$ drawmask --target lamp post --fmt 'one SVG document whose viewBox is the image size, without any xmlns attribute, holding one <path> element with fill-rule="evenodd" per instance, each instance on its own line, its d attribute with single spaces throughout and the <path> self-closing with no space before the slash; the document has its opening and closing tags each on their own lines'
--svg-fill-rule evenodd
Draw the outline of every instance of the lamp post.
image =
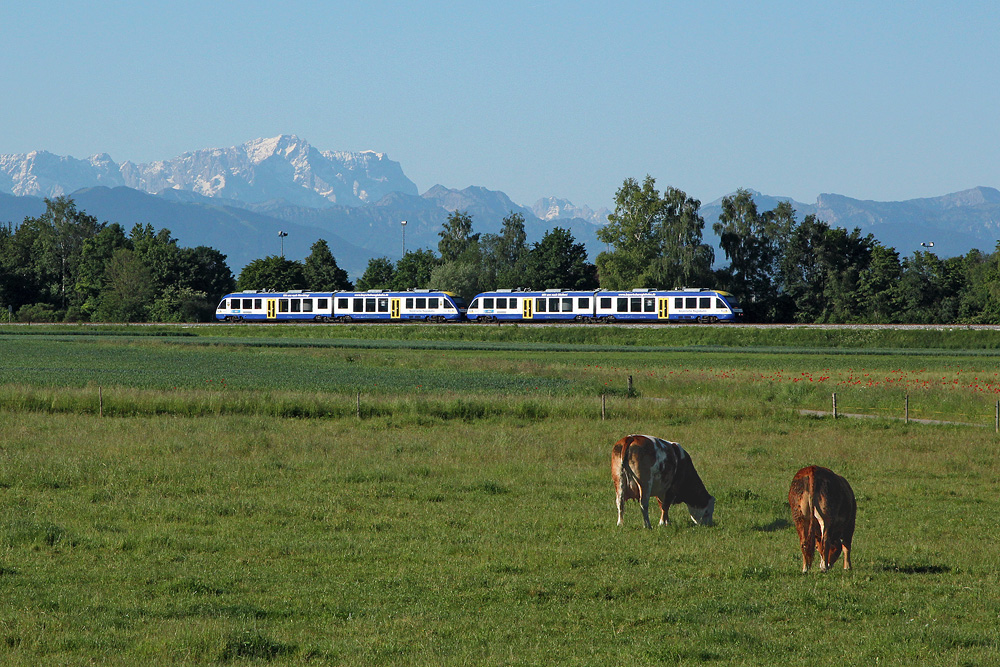
<svg viewBox="0 0 1000 667">
<path fill-rule="evenodd" d="M 283 239 L 288 236 L 288 233 L 284 231 L 279 231 L 278 234 L 281 244 L 281 257 L 284 258 L 283 247 Z"/>
<path fill-rule="evenodd" d="M 407 224 L 407 220 L 402 220 L 400 224 L 401 224 L 402 236 L 402 250 L 401 257 L 405 255 L 405 227 Z"/>
<path fill-rule="evenodd" d="M 921 247 L 924 247 L 929 249 L 934 247 L 934 242 L 921 242 Z"/>
</svg>

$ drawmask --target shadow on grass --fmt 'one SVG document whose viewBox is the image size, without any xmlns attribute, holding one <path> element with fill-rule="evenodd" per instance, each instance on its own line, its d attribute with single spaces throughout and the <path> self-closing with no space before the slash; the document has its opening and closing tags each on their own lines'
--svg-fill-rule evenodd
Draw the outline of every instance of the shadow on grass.
<svg viewBox="0 0 1000 667">
<path fill-rule="evenodd" d="M 894 562 L 882 561 L 876 565 L 876 568 L 885 572 L 892 572 L 906 574 L 942 574 L 951 572 L 951 567 L 946 565 L 917 563 L 910 563 L 902 564 Z"/>
<path fill-rule="evenodd" d="M 751 529 L 758 532 L 774 532 L 788 528 L 792 526 L 791 522 L 786 519 L 778 518 L 768 524 L 755 526 Z"/>
<path fill-rule="evenodd" d="M 295 646 L 284 644 L 274 641 L 255 632 L 245 631 L 231 634 L 220 656 L 220 662 L 229 662 L 246 659 L 257 660 L 271 660 L 281 656 L 290 654 L 297 650 Z"/>
</svg>

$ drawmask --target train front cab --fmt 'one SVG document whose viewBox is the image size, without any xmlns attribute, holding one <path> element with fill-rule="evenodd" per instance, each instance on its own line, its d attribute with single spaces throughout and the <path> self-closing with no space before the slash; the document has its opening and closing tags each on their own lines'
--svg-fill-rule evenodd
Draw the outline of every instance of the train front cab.
<svg viewBox="0 0 1000 667">
<path fill-rule="evenodd" d="M 309 321 L 328 321 L 332 316 L 332 293 L 309 293 L 294 290 L 282 293 L 247 291 L 239 293 L 227 294 L 220 302 L 217 308 L 215 318 L 220 321 L 290 321 L 294 320 Z"/>
<path fill-rule="evenodd" d="M 533 315 L 533 301 L 528 292 L 506 289 L 481 293 L 474 297 L 466 312 L 466 318 L 471 321 L 484 322 L 531 320 Z"/>
<path fill-rule="evenodd" d="M 721 291 L 689 290 L 671 293 L 670 299 L 671 303 L 670 321 L 674 321 L 708 323 L 738 321 L 742 316 L 742 312 L 732 295 Z"/>
</svg>

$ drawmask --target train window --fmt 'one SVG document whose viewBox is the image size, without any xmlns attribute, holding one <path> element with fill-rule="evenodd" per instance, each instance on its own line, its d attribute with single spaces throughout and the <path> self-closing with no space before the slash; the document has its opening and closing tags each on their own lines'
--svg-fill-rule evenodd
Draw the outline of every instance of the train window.
<svg viewBox="0 0 1000 667">
<path fill-rule="evenodd" d="M 562 299 L 562 308 L 563 312 L 572 312 L 573 308 L 573 301 L 571 297 L 567 297 Z"/>
<path fill-rule="evenodd" d="M 685 297 L 685 307 L 689 309 L 697 309 L 697 297 Z"/>
<path fill-rule="evenodd" d="M 262 308 L 262 299 L 257 298 L 253 300 L 253 308 L 258 310 Z"/>
<path fill-rule="evenodd" d="M 617 312 L 628 312 L 628 298 L 618 297 L 617 300 Z"/>
<path fill-rule="evenodd" d="M 388 302 L 388 298 L 384 297 L 378 299 L 378 312 L 388 312 L 389 310 Z"/>
<path fill-rule="evenodd" d="M 376 312 L 376 297 L 368 297 L 364 299 L 365 305 L 365 312 L 368 313 L 372 312 Z"/>
<path fill-rule="evenodd" d="M 535 298 L 535 313 L 542 313 L 547 312 L 546 307 L 546 299 L 542 298 Z"/>
<path fill-rule="evenodd" d="M 656 312 L 655 297 L 648 296 L 643 298 L 643 312 Z"/>
<path fill-rule="evenodd" d="M 507 307 L 507 298 L 497 298 L 496 301 L 496 308 L 499 309 L 506 309 Z"/>
<path fill-rule="evenodd" d="M 292 299 L 290 303 L 291 308 L 291 312 L 301 312 L 301 299 Z"/>
<path fill-rule="evenodd" d="M 337 310 L 347 310 L 349 307 L 349 298 L 337 298 Z"/>
<path fill-rule="evenodd" d="M 313 312 L 314 299 L 303 299 L 303 312 Z"/>
<path fill-rule="evenodd" d="M 360 298 L 354 298 L 352 306 L 352 312 L 359 313 L 364 312 L 364 299 Z"/>
<path fill-rule="evenodd" d="M 701 297 L 699 300 L 699 308 L 704 309 L 711 309 L 711 297 Z"/>
<path fill-rule="evenodd" d="M 434 310 L 439 309 L 440 297 L 429 297 L 428 300 L 428 305 L 429 309 L 433 309 Z"/>
<path fill-rule="evenodd" d="M 495 302 L 494 298 L 484 297 L 483 300 L 483 309 L 493 309 L 495 306 Z"/>
<path fill-rule="evenodd" d="M 426 309 L 427 307 L 426 301 L 427 301 L 426 297 L 417 297 L 416 300 L 416 309 Z"/>
<path fill-rule="evenodd" d="M 715 304 L 716 309 L 724 310 L 728 310 L 725 304 L 722 300 L 723 299 L 716 298 L 715 300 L 716 304 L 716 306 Z"/>
<path fill-rule="evenodd" d="M 630 312 L 642 312 L 642 297 L 631 297 L 631 303 Z"/>
<path fill-rule="evenodd" d="M 681 297 L 676 297 L 674 300 L 674 308 L 677 309 L 682 309 L 683 307 L 683 298 Z"/>
<path fill-rule="evenodd" d="M 328 306 L 329 300 L 325 298 L 320 298 L 322 299 L 317 299 L 317 310 L 324 310 L 328 309 L 329 305 Z"/>
<path fill-rule="evenodd" d="M 242 308 L 248 310 L 248 309 L 252 309 L 252 299 L 243 299 L 242 302 Z"/>
<path fill-rule="evenodd" d="M 550 298 L 548 304 L 549 308 L 549 312 L 560 312 L 560 298 Z"/>
<path fill-rule="evenodd" d="M 469 308 L 474 309 L 478 308 L 478 305 L 479 299 L 477 298 L 473 300 L 473 301 Z M 407 299 L 407 307 L 411 306 L 412 301 L 411 299 Z"/>
<path fill-rule="evenodd" d="M 412 309 L 414 305 L 414 301 L 413 297 L 407 297 L 405 300 L 405 308 L 408 309 Z"/>
<path fill-rule="evenodd" d="M 579 297 L 578 300 L 578 309 L 589 309 L 589 297 Z"/>
<path fill-rule="evenodd" d="M 516 298 L 510 298 L 509 301 L 509 308 L 511 309 L 515 309 L 515 311 L 518 307 L 517 303 L 518 299 Z"/>
<path fill-rule="evenodd" d="M 600 302 L 600 309 L 610 309 L 612 306 L 612 299 L 609 297 L 601 297 Z"/>
<path fill-rule="evenodd" d="M 278 307 L 279 305 L 278 312 L 285 313 L 289 312 L 289 299 L 278 299 Z"/>
</svg>

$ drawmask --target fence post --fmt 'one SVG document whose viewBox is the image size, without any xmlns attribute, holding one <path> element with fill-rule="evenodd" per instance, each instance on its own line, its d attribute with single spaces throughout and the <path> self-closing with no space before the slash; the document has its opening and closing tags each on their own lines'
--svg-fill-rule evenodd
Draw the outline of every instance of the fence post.
<svg viewBox="0 0 1000 667">
<path fill-rule="evenodd" d="M 633 379 L 632 375 L 629 375 L 627 381 L 627 394 L 630 399 L 634 395 L 633 388 Z"/>
<path fill-rule="evenodd" d="M 909 420 L 909 397 L 906 393 L 904 404 L 904 423 L 908 424 Z"/>
<path fill-rule="evenodd" d="M 832 395 L 833 418 L 836 419 L 838 415 L 837 408 L 837 395 L 835 391 Z"/>
<path fill-rule="evenodd" d="M 1000 434 L 1000 401 L 996 402 L 995 421 L 995 432 Z"/>
<path fill-rule="evenodd" d="M 99 385 L 99 416 L 103 419 L 103 388 Z"/>
<path fill-rule="evenodd" d="M 356 407 L 356 414 L 358 419 L 362 418 L 361 417 L 360 397 L 361 393 L 360 391 L 357 392 Z"/>
<path fill-rule="evenodd" d="M 606 421 L 606 394 L 602 393 L 601 400 L 601 417 L 602 421 Z"/>
</svg>

